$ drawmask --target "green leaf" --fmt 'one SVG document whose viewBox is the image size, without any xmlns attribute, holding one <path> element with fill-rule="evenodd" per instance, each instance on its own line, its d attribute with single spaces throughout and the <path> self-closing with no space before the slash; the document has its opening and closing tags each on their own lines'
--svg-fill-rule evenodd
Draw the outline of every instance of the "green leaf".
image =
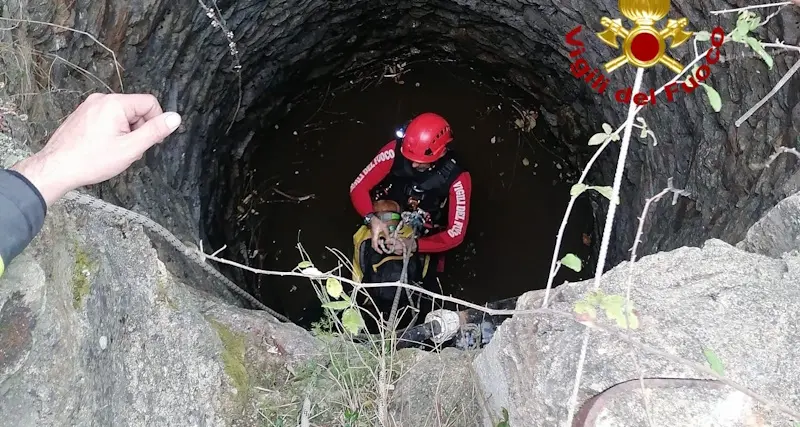
<svg viewBox="0 0 800 427">
<path fill-rule="evenodd" d="M 756 14 L 751 12 L 751 13 L 748 19 L 748 23 L 749 25 L 748 30 L 751 31 L 755 29 L 759 26 L 761 18 L 757 15 Z"/>
<path fill-rule="evenodd" d="M 767 65 L 769 69 L 773 69 L 773 60 L 771 56 L 765 50 L 762 45 L 760 41 L 752 37 L 748 36 L 745 40 L 750 47 L 757 53 L 758 53 Z"/>
<path fill-rule="evenodd" d="M 605 134 L 609 135 L 610 134 L 613 132 L 613 129 L 611 125 L 607 123 L 603 123 L 602 126 L 603 129 Z"/>
<path fill-rule="evenodd" d="M 302 269 L 300 270 L 308 268 L 313 267 L 313 263 L 309 261 L 301 261 L 297 266 L 297 268 Z"/>
<path fill-rule="evenodd" d="M 590 188 L 595 190 L 597 191 L 605 197 L 611 201 L 613 190 L 614 189 L 610 186 L 591 186 Z M 616 204 L 619 204 L 619 199 L 618 197 L 615 201 Z"/>
<path fill-rule="evenodd" d="M 584 192 L 588 187 L 587 185 L 580 183 L 576 183 L 578 184 L 575 184 L 571 187 L 570 194 L 572 197 L 576 197 Z"/>
<path fill-rule="evenodd" d="M 331 297 L 335 298 L 339 298 L 342 293 L 343 289 L 341 284 L 339 280 L 331 277 L 326 280 L 326 288 L 327 292 Z"/>
<path fill-rule="evenodd" d="M 602 290 L 597 290 L 592 292 L 591 292 L 585 297 L 585 301 L 594 306 L 595 305 L 599 304 L 602 299 L 604 298 L 604 294 Z"/>
<path fill-rule="evenodd" d="M 724 375 L 724 369 L 723 365 L 721 361 L 715 353 L 710 349 L 704 349 L 703 351 L 704 355 L 709 363 L 711 369 L 721 376 Z"/>
<path fill-rule="evenodd" d="M 504 421 L 508 421 L 509 415 L 507 409 L 503 407 L 502 409 L 503 419 Z"/>
<path fill-rule="evenodd" d="M 756 13 L 746 10 L 742 10 L 739 14 L 737 18 L 737 25 L 735 29 L 745 34 L 756 27 L 759 19 L 755 14 Z M 755 16 L 756 22 L 753 26 L 753 19 Z"/>
<path fill-rule="evenodd" d="M 699 84 L 704 87 L 707 96 L 710 104 L 715 111 L 716 112 L 720 112 L 722 104 L 721 98 L 719 94 L 715 89 L 708 85 L 704 83 Z"/>
<path fill-rule="evenodd" d="M 342 324 L 346 330 L 353 334 L 357 334 L 364 325 L 363 319 L 360 314 L 358 310 L 351 307 L 345 310 L 342 316 Z"/>
<path fill-rule="evenodd" d="M 696 40 L 701 41 L 709 41 L 711 36 L 711 33 L 707 31 L 700 31 L 695 33 L 695 36 Z"/>
<path fill-rule="evenodd" d="M 588 143 L 589 146 L 596 145 L 600 145 L 604 143 L 608 137 L 608 134 L 601 132 L 602 133 L 597 133 L 593 135 L 590 139 Z"/>
<path fill-rule="evenodd" d="M 328 308 L 334 310 L 342 310 L 350 307 L 351 306 L 350 302 L 346 301 L 331 301 L 333 302 L 329 302 L 322 305 L 323 308 Z"/>
<path fill-rule="evenodd" d="M 727 39 L 738 42 L 740 42 L 744 43 L 745 37 L 747 37 L 746 33 L 747 32 L 743 33 L 737 28 L 732 31 L 730 35 Z"/>
<path fill-rule="evenodd" d="M 568 253 L 561 260 L 561 264 L 577 272 L 580 272 L 582 267 L 582 263 L 580 259 L 576 256 L 574 254 Z"/>
<path fill-rule="evenodd" d="M 575 305 L 573 309 L 575 313 L 580 314 L 588 314 L 592 318 L 596 318 L 596 310 L 594 306 L 590 302 L 583 300 L 579 300 Z"/>
<path fill-rule="evenodd" d="M 604 309 L 607 317 L 616 321 L 617 325 L 623 328 L 627 326 L 631 329 L 635 329 L 638 328 L 638 318 L 634 313 L 630 313 L 630 317 L 626 317 L 625 313 L 626 299 L 621 295 L 609 295 L 603 297 L 599 303 L 600 307 Z"/>
</svg>

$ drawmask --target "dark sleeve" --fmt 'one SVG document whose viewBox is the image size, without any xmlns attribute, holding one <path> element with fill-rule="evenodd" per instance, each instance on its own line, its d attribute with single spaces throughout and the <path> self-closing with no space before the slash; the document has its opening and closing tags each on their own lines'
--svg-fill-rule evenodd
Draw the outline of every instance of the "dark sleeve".
<svg viewBox="0 0 800 427">
<path fill-rule="evenodd" d="M 17 256 L 21 253 L 39 232 L 42 228 L 47 208 L 45 201 L 36 187 L 26 178 L 18 172 L 11 170 L 0 169 L 0 275 L 2 275 L 5 267 Z"/>
</svg>

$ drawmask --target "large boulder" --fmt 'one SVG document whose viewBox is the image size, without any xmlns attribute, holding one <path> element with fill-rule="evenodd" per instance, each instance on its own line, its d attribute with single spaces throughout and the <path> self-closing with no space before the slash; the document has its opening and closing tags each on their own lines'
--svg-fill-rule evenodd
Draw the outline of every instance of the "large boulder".
<svg viewBox="0 0 800 427">
<path fill-rule="evenodd" d="M 140 226 L 81 208 L 59 204 L 50 209 L 43 229 L 29 247 L 9 265 L 0 281 L 0 426 L 31 426 L 148 425 L 195 426 L 260 425 L 256 409 L 262 399 L 255 388 L 269 371 L 282 373 L 304 363 L 318 351 L 318 342 L 296 325 L 281 323 L 265 312 L 240 308 L 230 294 L 219 290 L 214 278 L 188 274 L 192 269 L 182 268 L 179 279 L 159 257 L 150 240 Z M 6 166 L 27 153 L 22 147 L 0 134 L 0 165 Z"/>
<path fill-rule="evenodd" d="M 800 210 L 800 193 L 796 193 L 784 199 L 771 209 L 748 230 L 744 239 L 736 245 L 740 249 L 777 258 L 781 257 L 785 253 L 800 248 Z"/>
<path fill-rule="evenodd" d="M 640 320 L 639 328 L 629 331 L 631 339 L 698 364 L 711 366 L 703 352 L 710 349 L 721 362 L 725 377 L 748 388 L 767 399 L 800 410 L 800 355 L 796 350 L 800 337 L 796 320 L 800 315 L 800 255 L 788 245 L 772 257 L 748 252 L 713 238 L 700 247 L 687 247 L 647 256 L 633 264 L 625 262 L 606 273 L 600 287 L 606 295 L 625 295 L 629 284 L 631 298 Z M 646 427 L 649 413 L 652 426 L 765 426 L 792 425 L 788 416 L 761 404 L 741 392 L 714 380 L 707 374 L 625 342 L 613 333 L 591 329 L 577 397 L 577 426 Z M 473 362 L 492 410 L 508 409 L 512 426 L 561 426 L 566 420 L 586 327 L 570 316 L 534 314 L 513 316 L 499 328 L 492 341 Z M 548 307 L 571 314 L 576 303 L 594 290 L 592 280 L 560 286 Z M 540 293 L 531 292 L 520 297 L 518 309 L 541 308 Z M 771 219 L 771 223 L 789 223 L 800 211 L 780 207 L 772 214 L 784 213 L 783 220 Z M 596 321 L 613 330 L 622 331 L 599 309 Z M 750 230 L 749 241 L 766 242 L 764 237 L 756 239 L 757 230 Z M 642 389 L 649 405 L 642 403 Z"/>
</svg>

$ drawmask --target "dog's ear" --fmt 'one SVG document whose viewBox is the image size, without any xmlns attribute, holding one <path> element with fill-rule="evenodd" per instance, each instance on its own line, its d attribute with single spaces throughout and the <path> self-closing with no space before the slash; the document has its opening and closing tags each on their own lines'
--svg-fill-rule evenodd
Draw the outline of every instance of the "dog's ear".
<svg viewBox="0 0 800 427">
<path fill-rule="evenodd" d="M 391 212 L 400 213 L 400 208 L 398 203 L 394 201 L 390 200 L 378 200 L 373 203 L 373 212 Z"/>
</svg>

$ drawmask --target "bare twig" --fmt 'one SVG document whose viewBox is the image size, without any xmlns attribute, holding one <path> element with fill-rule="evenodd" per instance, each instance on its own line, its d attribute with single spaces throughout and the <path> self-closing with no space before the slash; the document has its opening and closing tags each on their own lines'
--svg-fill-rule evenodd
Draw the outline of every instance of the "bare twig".
<svg viewBox="0 0 800 427">
<path fill-rule="evenodd" d="M 757 103 L 735 122 L 735 126 L 738 127 L 745 121 L 770 99 L 800 68 L 800 60 L 797 60 L 795 63 L 779 81 L 768 94 Z"/>
<path fill-rule="evenodd" d="M 794 155 L 800 159 L 800 152 L 793 148 L 783 147 L 779 147 L 774 154 L 769 157 L 766 162 L 759 164 L 750 164 L 751 169 L 764 169 L 769 167 L 775 161 L 777 157 L 784 153 L 788 153 Z"/>
<path fill-rule="evenodd" d="M 552 286 L 553 281 L 557 272 L 559 266 L 558 255 L 561 246 L 564 233 L 571 211 L 578 196 L 572 196 L 569 201 L 556 237 L 556 241 L 551 262 L 550 271 L 545 289 L 545 293 L 541 307 L 546 307 L 549 300 L 549 296 Z M 596 151 L 585 166 L 577 183 L 583 183 L 595 161 L 597 160 L 602 152 L 610 143 L 612 139 L 607 139 Z"/>
<path fill-rule="evenodd" d="M 624 125 L 624 132 L 615 174 L 611 197 L 605 223 L 594 281 L 594 288 L 599 290 L 601 277 L 605 264 L 605 260 L 609 244 L 616 207 L 616 202 L 619 198 L 619 192 L 633 125 L 636 114 L 636 105 L 632 100 L 629 104 L 628 115 Z M 572 394 L 569 402 L 568 418 L 564 426 L 568 427 L 572 425 L 577 402 L 577 396 L 579 389 L 587 351 L 589 338 L 589 330 L 587 329 L 584 335 Z M 644 69 L 638 67 L 633 86 L 633 93 L 638 93 L 642 81 Z"/>
<path fill-rule="evenodd" d="M 763 48 L 764 47 L 769 47 L 796 51 L 800 52 L 800 46 L 788 45 L 785 44 L 781 42 L 779 43 L 762 43 Z M 758 56 L 757 53 L 754 57 Z"/>
<path fill-rule="evenodd" d="M 311 199 L 315 197 L 315 194 L 311 194 L 303 196 L 298 197 L 296 196 L 292 196 L 282 191 L 275 187 L 270 188 L 276 193 L 287 198 L 288 199 L 299 202 L 305 201 Z"/>
<path fill-rule="evenodd" d="M 114 52 L 90 33 L 72 28 L 52 23 L 26 19 L 20 19 L 0 17 L 0 20 L 6 21 L 28 23 L 49 26 L 69 31 L 86 36 L 112 55 L 112 56 L 120 86 L 120 90 L 124 93 L 124 87 L 121 74 L 121 70 L 122 68 L 118 61 Z"/>
<path fill-rule="evenodd" d="M 678 190 L 673 187 L 673 177 L 668 178 L 668 186 L 654 196 L 646 199 L 635 237 L 634 243 L 631 249 L 631 256 L 628 273 L 626 276 L 626 307 L 625 312 L 627 324 L 630 324 L 632 311 L 630 296 L 632 285 L 631 279 L 633 275 L 631 271 L 636 261 L 636 255 L 639 243 L 641 243 L 641 238 L 646 217 L 651 205 L 670 192 L 674 193 L 672 204 L 676 204 L 678 195 L 690 195 L 684 190 Z M 643 375 L 643 371 L 639 362 L 639 354 L 633 354 L 635 364 L 639 372 L 639 379 L 642 391 L 643 404 L 646 412 L 648 424 L 652 427 L 653 424 L 651 412 L 645 390 Z"/>
<path fill-rule="evenodd" d="M 216 0 L 211 0 L 213 8 L 208 6 L 201 0 L 197 0 L 201 7 L 206 12 L 206 16 L 212 21 L 212 27 L 221 29 L 228 42 L 229 52 L 234 59 L 233 68 L 237 75 L 238 85 L 238 96 L 236 110 L 235 108 L 231 122 L 226 130 L 226 134 L 229 133 L 233 125 L 240 110 L 243 96 L 241 70 L 242 66 L 238 49 L 234 39 L 234 33 L 229 29 L 220 9 L 217 4 Z"/>
<path fill-rule="evenodd" d="M 301 277 L 320 280 L 330 278 L 335 278 L 343 283 L 346 283 L 358 289 L 365 288 L 370 288 L 393 287 L 397 286 L 427 295 L 431 298 L 458 304 L 484 312 L 492 316 L 508 316 L 518 314 L 528 314 L 549 312 L 549 309 L 511 310 L 506 310 L 492 309 L 472 303 L 467 301 L 433 292 L 420 287 L 399 282 L 361 283 L 342 277 L 327 273 L 313 274 L 291 271 L 276 271 L 253 268 L 239 263 L 201 253 L 199 255 L 206 259 L 237 267 L 258 274 L 286 277 Z"/>
<path fill-rule="evenodd" d="M 753 5 L 739 8 L 731 9 L 717 10 L 709 12 L 715 15 L 726 13 L 740 12 L 741 11 L 762 8 L 782 6 L 788 5 L 792 4 L 792 1 L 783 1 L 785 2 L 769 3 L 770 4 Z"/>
</svg>

